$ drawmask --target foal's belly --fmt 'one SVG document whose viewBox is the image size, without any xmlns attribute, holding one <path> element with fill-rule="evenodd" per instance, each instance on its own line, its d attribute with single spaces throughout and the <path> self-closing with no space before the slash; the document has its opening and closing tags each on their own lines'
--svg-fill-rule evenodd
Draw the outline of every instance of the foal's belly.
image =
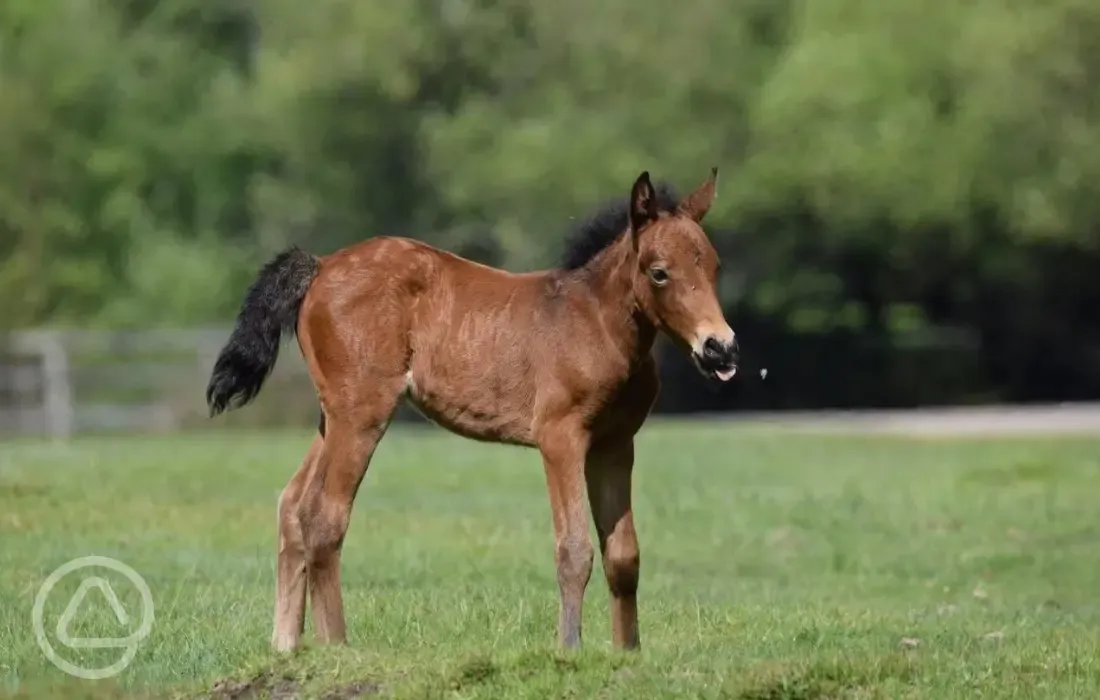
<svg viewBox="0 0 1100 700">
<path fill-rule="evenodd" d="M 478 441 L 533 446 L 531 406 L 533 399 L 522 386 L 502 387 L 484 379 L 467 381 L 436 379 L 429 372 L 418 372 L 414 369 L 406 374 L 406 400 L 429 420 L 455 434 Z"/>
</svg>

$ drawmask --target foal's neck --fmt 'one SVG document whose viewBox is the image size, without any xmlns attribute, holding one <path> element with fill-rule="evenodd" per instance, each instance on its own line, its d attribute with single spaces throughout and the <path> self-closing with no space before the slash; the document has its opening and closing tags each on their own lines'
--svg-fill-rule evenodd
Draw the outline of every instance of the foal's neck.
<svg viewBox="0 0 1100 700">
<path fill-rule="evenodd" d="M 588 285 L 598 300 L 602 323 L 605 329 L 615 337 L 615 345 L 626 355 L 632 369 L 650 354 L 656 335 L 656 330 L 637 304 L 633 287 L 637 256 L 629 230 L 619 237 L 586 266 Z"/>
</svg>

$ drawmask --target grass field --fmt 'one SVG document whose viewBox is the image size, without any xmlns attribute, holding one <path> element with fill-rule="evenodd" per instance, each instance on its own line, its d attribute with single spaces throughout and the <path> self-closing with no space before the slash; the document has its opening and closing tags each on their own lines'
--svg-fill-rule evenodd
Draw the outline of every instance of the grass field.
<svg viewBox="0 0 1100 700">
<path fill-rule="evenodd" d="M 308 446 L 309 434 L 236 434 L 82 441 L 69 446 L 25 443 L 0 444 L 0 694 L 31 698 L 189 697 L 612 698 L 733 698 L 749 700 L 832 698 L 1100 698 L 1100 439 L 928 441 L 791 434 L 704 424 L 651 424 L 639 440 L 635 511 L 642 545 L 641 653 L 620 655 L 610 651 L 607 597 L 598 563 L 585 603 L 584 650 L 570 655 L 554 650 L 557 599 L 549 513 L 540 463 L 535 452 L 463 441 L 439 431 L 390 431 L 362 488 L 345 548 L 344 577 L 350 644 L 341 648 L 309 647 L 287 659 L 269 653 L 276 497 Z M 70 559 L 93 554 L 118 558 L 145 577 L 155 600 L 155 625 L 127 670 L 111 681 L 74 680 L 52 667 L 36 644 L 30 616 L 37 589 L 51 571 Z M 121 637 L 115 617 L 94 590 L 73 621 L 74 635 Z M 59 584 L 46 606 L 47 634 L 56 641 L 56 621 L 81 578 L 75 574 Z M 136 628 L 141 615 L 136 592 L 114 573 L 96 571 L 111 582 Z M 65 657 L 106 666 L 121 650 L 70 650 L 54 642 Z"/>
</svg>

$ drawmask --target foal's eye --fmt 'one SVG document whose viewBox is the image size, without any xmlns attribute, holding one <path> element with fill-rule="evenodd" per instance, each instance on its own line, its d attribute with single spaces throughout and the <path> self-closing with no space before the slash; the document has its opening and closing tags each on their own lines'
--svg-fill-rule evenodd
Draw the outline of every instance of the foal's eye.
<svg viewBox="0 0 1100 700">
<path fill-rule="evenodd" d="M 649 269 L 649 276 L 655 285 L 662 286 L 668 282 L 669 278 L 667 271 L 663 268 L 659 267 L 654 267 Z"/>
</svg>

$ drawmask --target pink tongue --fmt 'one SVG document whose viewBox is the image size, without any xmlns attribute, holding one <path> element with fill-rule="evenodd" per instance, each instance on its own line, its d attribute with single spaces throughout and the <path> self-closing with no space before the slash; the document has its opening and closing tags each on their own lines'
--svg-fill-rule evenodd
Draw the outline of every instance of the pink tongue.
<svg viewBox="0 0 1100 700">
<path fill-rule="evenodd" d="M 736 368 L 731 368 L 727 370 L 720 370 L 716 372 L 716 376 L 723 382 L 727 381 L 731 378 L 736 374 Z"/>
</svg>

